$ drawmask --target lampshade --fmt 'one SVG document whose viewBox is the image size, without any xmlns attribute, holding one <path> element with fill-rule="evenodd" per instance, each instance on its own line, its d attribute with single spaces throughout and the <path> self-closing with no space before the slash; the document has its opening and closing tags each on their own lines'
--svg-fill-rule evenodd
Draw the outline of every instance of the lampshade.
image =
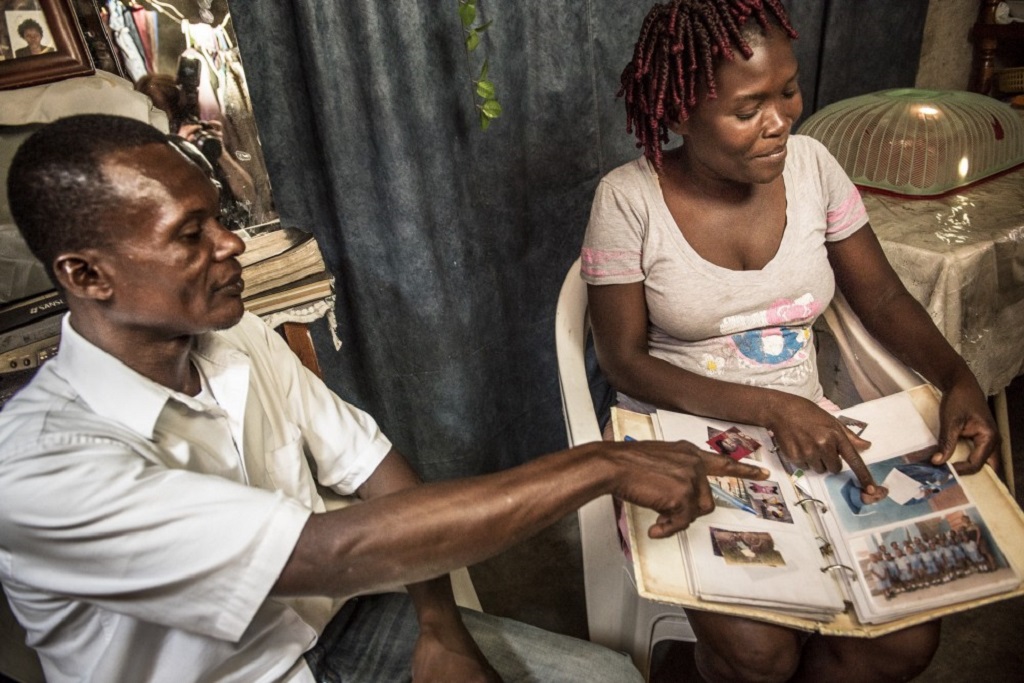
<svg viewBox="0 0 1024 683">
<path fill-rule="evenodd" d="M 1007 105 L 987 96 L 961 91 L 943 91 L 916 89 L 893 89 L 863 95 L 836 102 L 818 111 L 805 120 L 798 132 L 816 138 L 826 146 L 856 184 L 863 189 L 914 197 L 929 197 L 947 193 L 1024 164 L 1024 118 Z"/>
</svg>

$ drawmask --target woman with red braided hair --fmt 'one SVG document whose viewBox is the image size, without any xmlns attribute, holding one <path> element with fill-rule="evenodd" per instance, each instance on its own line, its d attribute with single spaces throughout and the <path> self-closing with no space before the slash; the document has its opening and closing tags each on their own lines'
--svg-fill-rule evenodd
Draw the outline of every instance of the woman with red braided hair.
<svg viewBox="0 0 1024 683">
<path fill-rule="evenodd" d="M 678 0 L 653 7 L 644 21 L 632 60 L 623 72 L 620 93 L 625 99 L 629 132 L 634 132 L 644 156 L 607 174 L 597 190 L 581 255 L 598 357 L 623 406 L 645 411 L 658 407 L 767 427 L 782 451 L 796 467 L 835 472 L 849 463 L 865 495 L 884 495 L 857 453 L 870 445 L 837 421 L 818 379 L 811 325 L 839 289 L 874 337 L 943 392 L 937 464 L 948 460 L 959 437 L 974 441 L 968 460 L 956 466 L 961 473 L 975 472 L 994 456 L 1000 440 L 984 395 L 964 361 L 953 350 L 889 265 L 870 226 L 858 191 L 821 143 L 790 131 L 803 109 L 792 42 L 796 35 L 779 0 Z M 710 681 L 863 680 L 907 680 L 925 669 L 938 643 L 939 622 L 923 624 L 873 639 L 826 637 L 726 615 L 692 611 L 688 613 L 697 636 L 697 666 Z M 677 135 L 682 144 L 665 147 Z"/>
</svg>

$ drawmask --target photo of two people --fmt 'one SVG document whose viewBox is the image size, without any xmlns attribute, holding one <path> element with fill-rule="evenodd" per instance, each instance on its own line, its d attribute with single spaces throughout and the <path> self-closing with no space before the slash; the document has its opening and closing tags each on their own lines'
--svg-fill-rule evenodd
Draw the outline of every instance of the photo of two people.
<svg viewBox="0 0 1024 683">
<path fill-rule="evenodd" d="M 770 533 L 764 532 L 731 530 L 715 527 L 709 527 L 713 551 L 716 556 L 722 557 L 726 564 L 735 565 L 760 565 L 770 567 L 780 567 L 786 564 L 782 554 L 776 549 L 774 539 Z"/>
<path fill-rule="evenodd" d="M 761 443 L 735 426 L 733 426 L 725 430 L 720 430 L 708 427 L 708 438 L 706 442 L 714 452 L 728 456 L 735 460 L 739 460 L 755 453 L 762 447 Z"/>
</svg>

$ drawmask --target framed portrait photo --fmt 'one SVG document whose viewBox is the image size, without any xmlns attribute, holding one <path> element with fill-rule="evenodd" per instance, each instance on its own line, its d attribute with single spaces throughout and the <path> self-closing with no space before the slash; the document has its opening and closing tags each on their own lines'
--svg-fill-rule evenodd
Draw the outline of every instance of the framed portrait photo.
<svg viewBox="0 0 1024 683">
<path fill-rule="evenodd" d="M 94 65 L 70 0 L 0 0 L 0 90 L 24 87 L 95 73 Z"/>
</svg>

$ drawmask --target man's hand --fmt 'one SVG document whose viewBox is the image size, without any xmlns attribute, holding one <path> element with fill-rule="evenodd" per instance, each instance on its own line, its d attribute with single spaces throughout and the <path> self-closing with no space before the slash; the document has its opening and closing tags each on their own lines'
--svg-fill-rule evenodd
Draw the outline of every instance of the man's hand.
<svg viewBox="0 0 1024 683">
<path fill-rule="evenodd" d="M 604 444 L 607 449 L 606 456 L 621 469 L 617 477 L 616 496 L 624 500 L 659 512 L 657 522 L 648 529 L 650 538 L 665 538 L 688 527 L 696 517 L 711 512 L 714 508 L 712 494 L 707 480 L 707 476 L 732 476 L 750 479 L 766 479 L 768 472 L 758 467 L 734 461 L 728 457 L 702 451 L 689 442 L 631 441 Z"/>
<path fill-rule="evenodd" d="M 421 620 L 421 632 L 416 644 L 412 659 L 412 680 L 416 683 L 427 683 L 435 681 L 445 683 L 456 681 L 471 683 L 500 683 L 501 679 L 497 672 L 492 668 L 459 619 L 435 627 L 430 624 L 425 625 Z"/>
</svg>

